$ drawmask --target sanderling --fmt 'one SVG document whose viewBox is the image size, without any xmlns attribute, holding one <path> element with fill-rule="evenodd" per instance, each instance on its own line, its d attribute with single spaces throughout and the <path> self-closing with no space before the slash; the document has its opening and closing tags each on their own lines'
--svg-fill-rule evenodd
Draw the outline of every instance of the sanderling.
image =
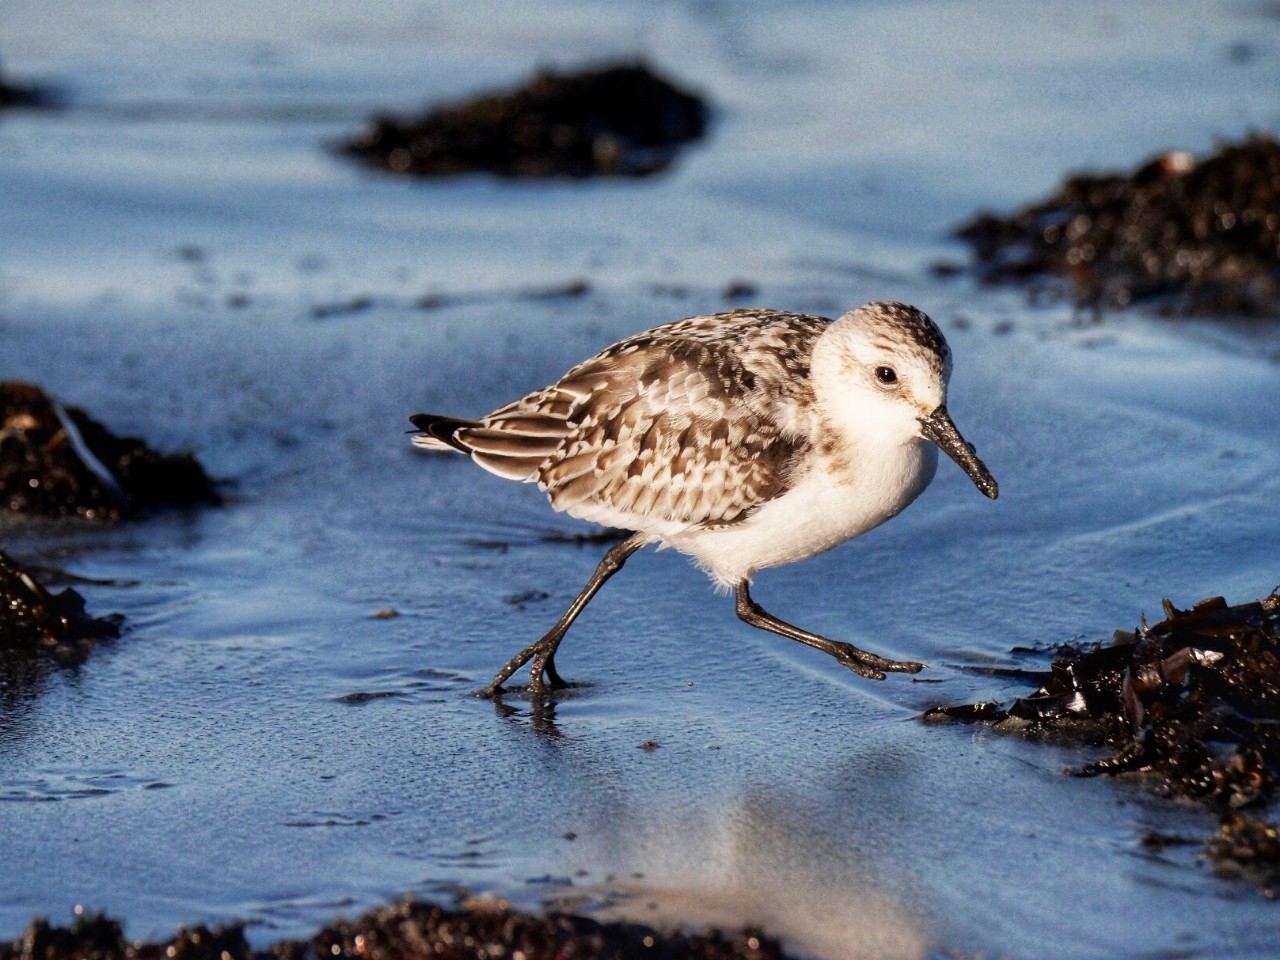
<svg viewBox="0 0 1280 960">
<path fill-rule="evenodd" d="M 608 551 L 583 589 L 551 631 L 513 657 L 481 693 L 491 696 L 530 659 L 530 692 L 537 701 L 552 687 L 565 686 L 554 665 L 555 651 L 575 618 L 632 553 L 651 542 L 686 553 L 720 585 L 736 590 L 736 613 L 745 622 L 822 650 L 864 677 L 883 680 L 885 671 L 917 673 L 923 664 L 891 660 L 796 627 L 769 614 L 749 594 L 750 579 L 758 571 L 811 557 L 868 531 L 901 512 L 934 478 L 940 446 L 989 498 L 997 498 L 997 482 L 954 425 L 945 406 L 951 353 L 939 329 L 921 310 L 900 303 L 876 301 L 836 319 L 763 309 L 747 309 L 671 322 L 623 340 L 574 368 L 554 384 L 508 404 L 478 420 L 423 414 L 412 416 L 416 446 L 462 452 L 499 477 L 538 484 L 558 511 L 633 533 Z"/>
</svg>

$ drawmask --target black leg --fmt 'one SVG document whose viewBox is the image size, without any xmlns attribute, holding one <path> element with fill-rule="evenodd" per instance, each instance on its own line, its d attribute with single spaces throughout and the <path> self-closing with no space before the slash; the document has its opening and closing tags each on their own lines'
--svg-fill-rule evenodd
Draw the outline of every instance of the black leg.
<svg viewBox="0 0 1280 960">
<path fill-rule="evenodd" d="M 544 674 L 547 684 L 553 689 L 563 689 L 569 686 L 568 682 L 564 680 L 555 668 L 554 659 L 554 655 L 548 657 L 544 666 Z"/>
<path fill-rule="evenodd" d="M 489 685 L 480 691 L 480 696 L 493 697 L 500 692 L 505 681 L 528 661 L 533 660 L 530 670 L 530 695 L 536 699 L 545 695 L 547 682 L 553 687 L 559 688 L 567 685 L 555 669 L 554 656 L 560 642 L 576 618 L 607 580 L 621 568 L 629 556 L 642 546 L 648 540 L 643 534 L 633 534 L 626 540 L 612 547 L 604 556 L 591 577 L 565 613 L 548 633 L 522 650 L 506 664 Z"/>
<path fill-rule="evenodd" d="M 754 626 L 800 642 L 825 652 L 863 677 L 879 680 L 885 679 L 885 671 L 915 673 L 924 668 L 922 663 L 907 661 L 896 661 L 880 657 L 843 642 L 834 641 L 798 628 L 769 614 L 751 598 L 746 580 L 736 586 L 736 610 L 740 619 Z"/>
</svg>

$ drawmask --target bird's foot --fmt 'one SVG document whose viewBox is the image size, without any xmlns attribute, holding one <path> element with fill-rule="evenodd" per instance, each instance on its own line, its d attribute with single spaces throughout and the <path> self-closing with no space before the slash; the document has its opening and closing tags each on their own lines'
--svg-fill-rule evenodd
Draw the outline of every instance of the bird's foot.
<svg viewBox="0 0 1280 960">
<path fill-rule="evenodd" d="M 544 647 L 540 644 L 540 649 L 534 656 L 531 663 L 529 691 L 531 699 L 536 703 L 542 702 L 548 695 L 550 691 L 567 688 L 569 684 L 563 679 L 556 669 L 554 663 L 555 650 L 558 645 L 558 638 L 556 642 L 548 644 Z"/>
<path fill-rule="evenodd" d="M 513 673 L 526 663 L 532 661 L 530 665 L 530 681 L 528 689 L 531 700 L 538 702 L 545 698 L 549 691 L 567 688 L 570 684 L 555 670 L 554 655 L 560 639 L 547 636 L 527 647 L 518 654 L 498 673 L 490 684 L 478 691 L 478 696 L 489 699 L 496 699 L 506 692 L 504 685 Z"/>
<path fill-rule="evenodd" d="M 870 653 L 847 643 L 835 643 L 832 653 L 838 661 L 865 678 L 877 680 L 884 680 L 886 672 L 918 673 L 924 668 L 924 664 L 912 661 L 896 661 Z"/>
</svg>

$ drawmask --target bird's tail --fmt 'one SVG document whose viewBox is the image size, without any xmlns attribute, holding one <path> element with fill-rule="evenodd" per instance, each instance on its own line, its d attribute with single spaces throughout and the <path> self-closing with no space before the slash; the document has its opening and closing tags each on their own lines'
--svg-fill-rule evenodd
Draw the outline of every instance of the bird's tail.
<svg viewBox="0 0 1280 960">
<path fill-rule="evenodd" d="M 456 432 L 465 428 L 481 426 L 478 421 L 431 414 L 417 414 L 410 417 L 410 421 L 419 432 L 412 437 L 413 444 L 422 448 L 441 451 L 452 450 L 470 454 L 471 450 L 455 437 Z"/>
</svg>

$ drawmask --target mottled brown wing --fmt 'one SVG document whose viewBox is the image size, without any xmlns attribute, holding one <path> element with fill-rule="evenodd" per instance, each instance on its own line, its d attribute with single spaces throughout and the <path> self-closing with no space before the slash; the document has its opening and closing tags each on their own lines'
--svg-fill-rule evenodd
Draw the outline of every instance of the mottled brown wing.
<svg viewBox="0 0 1280 960">
<path fill-rule="evenodd" d="M 770 311 L 737 311 L 675 322 L 624 340 L 570 371 L 557 383 L 505 406 L 455 435 L 481 466 L 501 476 L 540 484 L 558 510 L 614 526 L 633 528 L 658 519 L 676 524 L 731 523 L 783 491 L 790 477 L 790 465 L 807 441 L 808 357 L 829 320 Z"/>
<path fill-rule="evenodd" d="M 761 420 L 746 406 L 704 403 L 698 410 L 676 402 L 661 407 L 642 394 L 616 408 L 616 416 L 604 421 L 585 420 L 557 458 L 544 464 L 538 479 L 557 509 L 612 525 L 630 528 L 657 519 L 682 525 L 733 523 L 786 488 L 791 462 L 802 442 L 785 437 L 776 424 Z"/>
<path fill-rule="evenodd" d="M 826 321 L 764 311 L 741 311 L 674 323 L 627 340 L 575 369 L 556 386 L 561 398 L 572 397 L 565 420 L 570 431 L 553 457 L 538 470 L 538 480 L 557 509 L 616 526 L 636 526 L 655 519 L 683 525 L 732 523 L 785 490 L 791 476 L 791 465 L 807 438 L 808 356 Z"/>
</svg>

